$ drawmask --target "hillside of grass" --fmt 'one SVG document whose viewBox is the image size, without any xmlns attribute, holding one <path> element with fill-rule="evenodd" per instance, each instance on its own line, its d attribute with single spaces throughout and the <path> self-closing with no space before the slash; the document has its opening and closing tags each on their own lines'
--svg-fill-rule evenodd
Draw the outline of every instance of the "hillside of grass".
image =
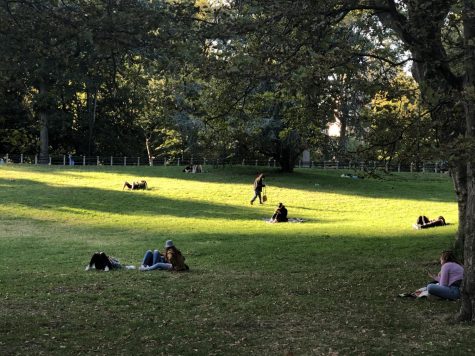
<svg viewBox="0 0 475 356">
<path fill-rule="evenodd" d="M 177 167 L 50 167 L 10 165 L 0 168 L 0 354 L 106 354 L 129 355 L 134 353 L 175 355 L 308 354 L 472 354 L 475 349 L 475 333 L 471 325 L 451 323 L 451 318 L 459 307 L 458 302 L 398 299 L 397 294 L 419 288 L 428 282 L 427 269 L 437 273 L 439 252 L 451 247 L 457 227 L 457 206 L 449 176 L 436 174 L 392 174 L 379 179 L 352 180 L 339 177 L 343 171 L 303 169 L 287 175 L 265 167 L 268 203 L 249 205 L 256 167 L 207 168 L 204 174 L 185 174 Z M 122 271 L 101 272 L 84 270 L 93 252 L 100 250 L 118 258 L 122 263 L 138 266 L 146 249 L 160 248 L 170 238 L 184 254 L 191 269 L 189 273 Z M 263 220 L 270 217 L 279 201 L 287 206 L 290 217 L 303 218 L 305 222 L 298 224 L 268 224 Z M 444 216 L 451 225 L 416 232 L 411 226 L 419 215 Z M 122 191 L 123 182 L 147 179 L 150 189 L 146 191 Z"/>
</svg>

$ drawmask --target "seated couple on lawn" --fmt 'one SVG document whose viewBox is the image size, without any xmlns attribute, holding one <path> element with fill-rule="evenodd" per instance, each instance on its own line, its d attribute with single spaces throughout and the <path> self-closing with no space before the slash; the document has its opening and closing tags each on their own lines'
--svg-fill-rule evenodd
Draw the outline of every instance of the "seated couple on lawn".
<svg viewBox="0 0 475 356">
<path fill-rule="evenodd" d="M 425 216 L 419 216 L 416 222 L 416 224 L 413 224 L 414 229 L 424 229 L 439 226 L 443 226 L 447 225 L 447 224 L 444 217 L 440 216 L 436 219 L 430 220 Z"/>
<path fill-rule="evenodd" d="M 123 186 L 123 191 L 126 187 L 130 190 L 146 190 L 148 189 L 148 185 L 146 181 L 144 180 L 139 181 L 141 182 L 133 182 L 131 185 L 130 183 L 126 181 Z"/>
<path fill-rule="evenodd" d="M 140 271 L 165 270 L 181 271 L 185 271 L 189 270 L 189 266 L 185 264 L 185 258 L 182 254 L 181 251 L 176 248 L 172 240 L 167 240 L 165 244 L 165 250 L 163 254 L 162 254 L 157 250 L 152 251 L 148 249 L 145 253 L 141 266 L 139 267 Z"/>
<path fill-rule="evenodd" d="M 163 255 L 157 250 L 152 251 L 148 250 L 145 254 L 141 265 L 139 268 L 140 271 L 165 270 L 176 271 L 186 271 L 190 269 L 185 263 L 185 258 L 180 251 L 175 246 L 172 240 L 167 240 L 165 244 L 165 250 Z M 109 256 L 102 252 L 95 252 L 86 268 L 86 271 L 93 269 L 105 271 L 120 269 L 124 268 L 127 269 L 135 269 L 135 266 L 123 266 L 118 259 Z"/>
</svg>

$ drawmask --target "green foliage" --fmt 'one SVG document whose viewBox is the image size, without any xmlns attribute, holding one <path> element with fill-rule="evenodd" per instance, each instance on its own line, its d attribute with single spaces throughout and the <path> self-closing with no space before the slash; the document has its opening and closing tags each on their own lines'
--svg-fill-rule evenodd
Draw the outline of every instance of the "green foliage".
<svg viewBox="0 0 475 356">
<path fill-rule="evenodd" d="M 419 102 L 419 92 L 413 79 L 401 72 L 391 83 L 384 92 L 380 92 L 375 95 L 367 108 L 362 114 L 362 120 L 369 129 L 364 140 L 364 144 L 357 149 L 369 157 L 376 157 L 380 160 L 387 161 L 395 160 L 399 162 L 408 164 L 425 160 L 431 160 L 440 159 L 434 151 L 435 133 L 430 122 L 429 112 Z"/>
</svg>

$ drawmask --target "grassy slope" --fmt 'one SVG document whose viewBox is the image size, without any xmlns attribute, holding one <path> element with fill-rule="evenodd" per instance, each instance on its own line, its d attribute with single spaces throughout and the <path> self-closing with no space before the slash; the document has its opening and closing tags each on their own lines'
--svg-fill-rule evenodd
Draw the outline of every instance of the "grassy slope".
<svg viewBox="0 0 475 356">
<path fill-rule="evenodd" d="M 384 180 L 353 180 L 340 178 L 337 171 L 300 170 L 291 176 L 268 170 L 269 204 L 249 206 L 255 169 L 247 168 L 211 169 L 208 174 L 183 174 L 178 167 L 122 167 L 82 168 L 4 166 L 0 171 L 0 354 L 67 354 L 88 353 L 129 355 L 133 352 L 175 354 L 326 354 L 334 352 L 342 354 L 400 354 L 407 353 L 472 354 L 475 349 L 475 332 L 469 325 L 451 324 L 446 320 L 458 309 L 458 302 L 400 300 L 394 296 L 427 283 L 426 268 L 436 273 L 438 252 L 450 246 L 457 224 L 425 231 L 413 231 L 410 226 L 421 213 L 433 217 L 443 214 L 449 222 L 457 222 L 457 209 L 449 178 L 437 175 L 394 175 Z M 162 248 L 165 239 L 173 239 L 186 256 L 192 271 L 188 273 L 122 271 L 105 273 L 83 271 L 94 250 L 103 250 L 125 263 L 138 265 L 145 249 Z M 269 217 L 279 200 L 287 204 L 289 216 L 307 219 L 303 224 L 267 224 L 260 219 Z M 123 181 L 147 179 L 152 190 L 132 192 L 121 190 Z"/>
</svg>

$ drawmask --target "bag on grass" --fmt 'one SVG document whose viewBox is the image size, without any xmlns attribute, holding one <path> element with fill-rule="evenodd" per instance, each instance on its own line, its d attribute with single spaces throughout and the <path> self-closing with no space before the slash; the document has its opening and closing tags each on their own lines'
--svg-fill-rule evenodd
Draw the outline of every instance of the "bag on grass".
<svg viewBox="0 0 475 356">
<path fill-rule="evenodd" d="M 268 200 L 267 197 L 266 191 L 264 188 L 264 192 L 262 197 L 262 201 L 265 202 Z"/>
</svg>

